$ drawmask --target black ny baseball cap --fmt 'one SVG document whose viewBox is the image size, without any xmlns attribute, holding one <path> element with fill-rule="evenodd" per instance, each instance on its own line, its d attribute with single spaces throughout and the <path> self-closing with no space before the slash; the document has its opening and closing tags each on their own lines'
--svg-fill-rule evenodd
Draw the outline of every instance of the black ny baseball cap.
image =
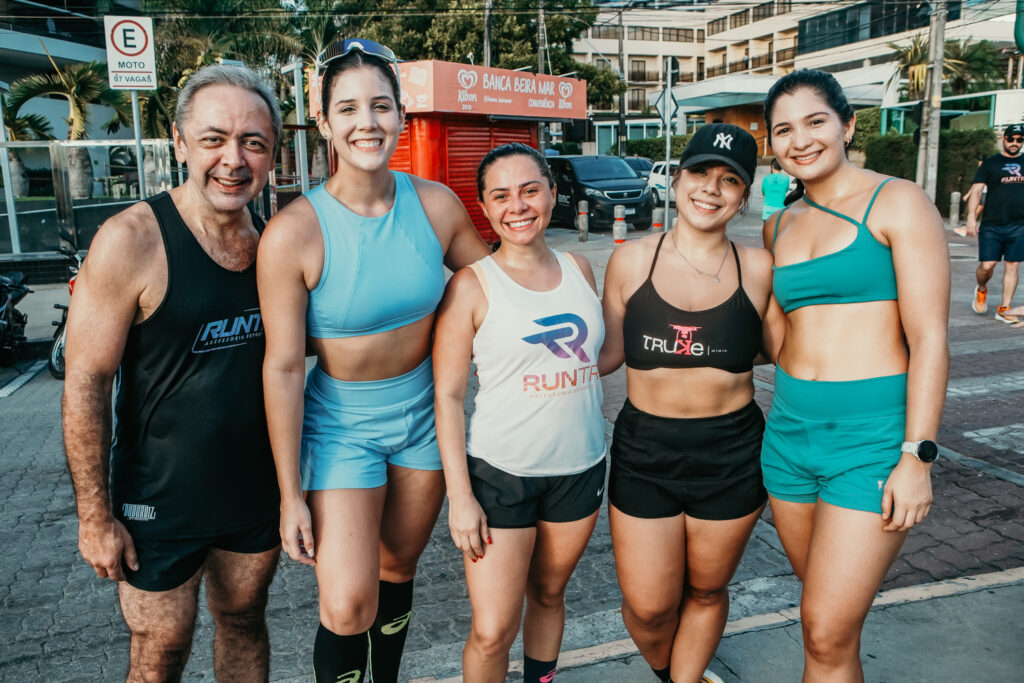
<svg viewBox="0 0 1024 683">
<path fill-rule="evenodd" d="M 1004 129 L 1003 136 L 1005 137 L 1009 137 L 1012 135 L 1024 135 L 1024 124 L 1011 124 Z"/>
<path fill-rule="evenodd" d="M 685 169 L 701 163 L 712 162 L 725 163 L 736 171 L 749 187 L 756 171 L 757 155 L 757 143 L 751 134 L 739 126 L 722 123 L 711 123 L 698 128 L 680 157 L 680 168 Z"/>
</svg>

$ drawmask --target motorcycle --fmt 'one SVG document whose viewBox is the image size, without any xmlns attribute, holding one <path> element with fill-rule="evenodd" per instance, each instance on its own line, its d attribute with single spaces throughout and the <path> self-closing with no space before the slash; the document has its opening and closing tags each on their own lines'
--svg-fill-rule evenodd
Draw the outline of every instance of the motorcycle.
<svg viewBox="0 0 1024 683">
<path fill-rule="evenodd" d="M 26 341 L 25 331 L 28 316 L 17 310 L 16 305 L 28 294 L 33 291 L 27 286 L 27 280 L 23 273 L 15 271 L 0 276 L 0 366 L 5 367 L 12 366 L 18 347 Z"/>
<path fill-rule="evenodd" d="M 48 360 L 48 368 L 50 373 L 54 378 L 63 380 L 65 376 L 65 360 L 64 356 L 65 342 L 65 332 L 68 310 L 68 306 L 60 304 L 54 304 L 55 309 L 61 310 L 61 320 L 51 322 L 56 327 Z M 68 285 L 69 294 L 73 294 L 74 285 L 80 268 L 82 264 L 82 259 L 74 248 L 63 242 L 58 250 L 70 259 L 69 270 L 71 274 Z"/>
</svg>

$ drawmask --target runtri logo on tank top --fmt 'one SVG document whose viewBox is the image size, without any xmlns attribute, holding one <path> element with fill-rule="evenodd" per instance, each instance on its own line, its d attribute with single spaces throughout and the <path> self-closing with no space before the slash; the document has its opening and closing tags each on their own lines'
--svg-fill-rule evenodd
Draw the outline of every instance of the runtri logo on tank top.
<svg viewBox="0 0 1024 683">
<path fill-rule="evenodd" d="M 581 317 L 571 313 L 564 313 L 533 320 L 536 324 L 553 328 L 521 338 L 527 343 L 543 345 L 557 358 L 572 361 L 573 356 L 587 365 L 578 367 L 571 370 L 560 370 L 556 372 L 527 373 L 523 375 L 523 391 L 534 391 L 544 396 L 563 395 L 583 390 L 585 386 L 599 380 L 598 366 L 591 363 L 591 359 L 583 348 L 588 336 L 588 327 Z"/>
<path fill-rule="evenodd" d="M 260 309 L 257 307 L 244 310 L 241 314 L 234 317 L 215 320 L 201 324 L 192 348 L 193 353 L 205 353 L 245 345 L 251 340 L 263 337 L 263 328 Z"/>
</svg>

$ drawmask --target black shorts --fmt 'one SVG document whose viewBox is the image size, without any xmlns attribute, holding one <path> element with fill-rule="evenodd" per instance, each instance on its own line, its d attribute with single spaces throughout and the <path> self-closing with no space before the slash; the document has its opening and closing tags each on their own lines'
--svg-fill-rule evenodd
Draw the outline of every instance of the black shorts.
<svg viewBox="0 0 1024 683">
<path fill-rule="evenodd" d="M 603 499 L 607 462 L 604 458 L 588 470 L 571 475 L 523 477 L 510 474 L 492 466 L 482 459 L 468 456 L 468 464 L 471 484 L 474 495 L 486 514 L 488 526 L 495 528 L 524 528 L 536 526 L 538 520 L 548 522 L 570 522 L 584 519 L 598 510 Z"/>
<path fill-rule="evenodd" d="M 762 482 L 760 454 L 765 422 L 759 407 L 752 400 L 746 407 L 728 414 L 704 418 L 680 419 L 655 416 L 640 411 L 627 399 L 616 420 L 611 450 L 611 471 L 609 479 L 609 502 L 625 514 L 642 518 L 666 518 L 684 513 L 691 517 L 708 520 L 738 519 L 755 511 L 765 502 L 767 494 Z"/>
<path fill-rule="evenodd" d="M 1024 261 L 1024 224 L 1008 225 L 984 225 L 980 227 L 978 239 L 979 247 L 979 261 L 986 262 L 1005 260 L 1009 262 L 1019 262 Z"/>
<path fill-rule="evenodd" d="M 192 538 L 132 538 L 138 557 L 139 570 L 135 573 L 126 567 L 125 572 L 129 584 L 138 589 L 148 591 L 167 591 L 182 585 L 196 573 L 205 561 L 209 550 L 213 548 L 235 553 L 256 554 L 271 550 L 280 545 L 279 521 L 276 517 L 254 527 L 223 535 Z"/>
</svg>

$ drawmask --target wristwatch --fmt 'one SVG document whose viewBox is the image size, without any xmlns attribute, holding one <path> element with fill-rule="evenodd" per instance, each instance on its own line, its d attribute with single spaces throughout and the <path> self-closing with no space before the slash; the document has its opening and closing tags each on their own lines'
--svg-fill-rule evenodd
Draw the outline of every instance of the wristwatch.
<svg viewBox="0 0 1024 683">
<path fill-rule="evenodd" d="M 938 458 L 938 448 L 936 443 L 930 440 L 922 440 L 918 441 L 907 441 L 902 443 L 901 452 L 913 454 L 917 459 L 923 463 L 932 463 Z"/>
</svg>

